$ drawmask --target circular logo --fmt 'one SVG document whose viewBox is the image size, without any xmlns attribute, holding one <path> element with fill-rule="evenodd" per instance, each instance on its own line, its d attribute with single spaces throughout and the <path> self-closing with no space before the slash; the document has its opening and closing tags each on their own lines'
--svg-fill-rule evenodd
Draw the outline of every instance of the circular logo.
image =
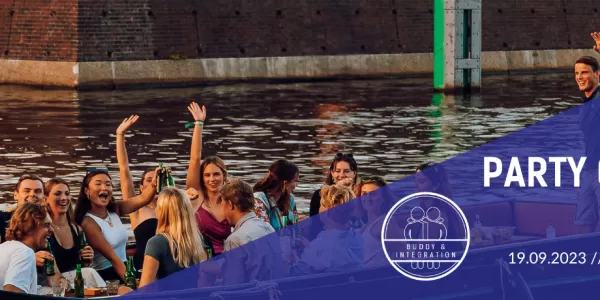
<svg viewBox="0 0 600 300">
<path fill-rule="evenodd" d="M 436 193 L 426 192 L 419 192 L 405 197 L 395 204 L 388 213 L 383 223 L 381 234 L 382 247 L 388 260 L 397 271 L 409 278 L 421 281 L 431 281 L 440 279 L 448 275 L 458 268 L 466 256 L 470 242 L 470 233 L 467 219 L 457 204 L 445 196 Z"/>
</svg>

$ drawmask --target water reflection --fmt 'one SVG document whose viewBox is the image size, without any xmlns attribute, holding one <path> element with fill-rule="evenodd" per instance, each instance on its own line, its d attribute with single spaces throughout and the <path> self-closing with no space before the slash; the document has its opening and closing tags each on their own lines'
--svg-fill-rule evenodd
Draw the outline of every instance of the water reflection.
<svg viewBox="0 0 600 300">
<path fill-rule="evenodd" d="M 205 127 L 203 156 L 219 155 L 226 161 L 231 174 L 253 183 L 262 177 L 273 160 L 284 157 L 296 163 L 301 171 L 301 179 L 296 192 L 300 210 L 307 210 L 310 194 L 323 183 L 326 170 L 334 154 L 340 151 L 354 153 L 362 175 L 383 174 L 386 180 L 394 181 L 412 173 L 419 163 L 427 159 L 444 160 L 560 112 L 580 103 L 578 91 L 572 83 L 571 74 L 509 77 L 505 76 L 485 77 L 483 81 L 483 96 L 464 97 L 435 95 L 423 91 L 431 86 L 430 80 L 418 79 L 328 82 L 271 85 L 261 84 L 243 84 L 179 89 L 85 92 L 35 90 L 18 87 L 0 87 L 0 123 L 2 127 L 0 153 L 0 202 L 12 200 L 12 189 L 18 177 L 24 172 L 37 173 L 46 178 L 62 176 L 72 183 L 71 189 L 76 191 L 87 167 L 109 167 L 119 196 L 114 132 L 122 120 L 130 114 L 139 114 L 140 118 L 126 139 L 133 177 L 137 181 L 146 167 L 155 167 L 160 161 L 172 167 L 179 184 L 184 184 L 192 132 L 183 125 L 192 119 L 186 107 L 192 100 L 207 106 L 208 115 Z"/>
</svg>

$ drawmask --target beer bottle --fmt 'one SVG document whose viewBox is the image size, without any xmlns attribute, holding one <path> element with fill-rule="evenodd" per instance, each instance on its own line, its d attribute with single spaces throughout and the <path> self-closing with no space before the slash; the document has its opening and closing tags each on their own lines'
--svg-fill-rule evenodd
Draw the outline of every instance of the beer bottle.
<svg viewBox="0 0 600 300">
<path fill-rule="evenodd" d="M 84 232 L 82 230 L 80 237 L 80 244 L 79 259 L 80 265 L 81 263 L 84 267 L 86 264 L 82 256 L 83 249 L 88 246 L 88 243 Z"/>
<path fill-rule="evenodd" d="M 167 185 L 170 186 L 175 186 L 174 178 L 173 178 L 171 169 L 169 168 L 167 168 Z"/>
<path fill-rule="evenodd" d="M 203 246 L 205 250 L 207 253 L 207 258 L 210 259 L 214 256 L 213 249 L 212 243 L 208 237 L 204 236 L 203 237 Z"/>
<path fill-rule="evenodd" d="M 133 261 L 134 257 L 132 256 L 130 256 L 129 259 L 131 262 L 131 270 L 134 275 L 137 274 L 137 269 L 136 271 L 134 260 Z"/>
<path fill-rule="evenodd" d="M 45 260 L 45 272 L 47 276 L 54 276 L 55 274 L 54 260 Z M 47 249 L 50 254 L 52 254 L 51 246 L 49 240 L 47 243 Z"/>
<path fill-rule="evenodd" d="M 87 246 L 89 245 L 86 238 L 85 234 L 82 230 L 81 235 L 80 242 L 81 246 L 81 250 L 82 249 Z"/>
<path fill-rule="evenodd" d="M 81 264 L 77 264 L 76 267 L 76 275 L 74 281 L 74 296 L 77 298 L 84 298 L 85 296 L 85 287 L 81 269 Z"/>
<path fill-rule="evenodd" d="M 158 171 L 157 178 L 156 193 L 160 193 L 160 192 L 164 186 L 163 187 L 163 182 L 164 180 L 162 163 L 159 164 L 160 169 Z"/>
<path fill-rule="evenodd" d="M 135 274 L 133 271 L 133 264 L 132 257 L 129 257 L 127 261 L 125 277 L 125 285 L 133 290 L 137 290 L 136 278 Z"/>
</svg>

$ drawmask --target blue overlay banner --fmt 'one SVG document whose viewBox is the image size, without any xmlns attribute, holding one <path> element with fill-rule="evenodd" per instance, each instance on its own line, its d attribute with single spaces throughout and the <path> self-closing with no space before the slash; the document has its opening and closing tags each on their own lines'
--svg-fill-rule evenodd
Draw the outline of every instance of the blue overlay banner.
<svg viewBox="0 0 600 300">
<path fill-rule="evenodd" d="M 163 279 L 124 296 L 137 299 L 375 299 L 571 299 L 595 295 L 600 279 L 600 235 L 594 232 L 598 224 L 600 141 L 600 102 L 593 100 L 429 168 L 339 206 Z M 366 230 L 357 229 L 352 224 L 367 223 Z M 382 209 L 367 211 L 365 207 Z"/>
</svg>

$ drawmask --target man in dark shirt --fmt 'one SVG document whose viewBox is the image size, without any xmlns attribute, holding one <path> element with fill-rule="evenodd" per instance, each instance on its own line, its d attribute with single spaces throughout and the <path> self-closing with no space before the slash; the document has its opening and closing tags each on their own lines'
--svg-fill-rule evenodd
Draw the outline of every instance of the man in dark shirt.
<svg viewBox="0 0 600 300">
<path fill-rule="evenodd" d="M 594 232 L 599 220 L 600 188 L 600 184 L 598 181 L 598 163 L 600 159 L 600 90 L 599 86 L 600 76 L 600 66 L 598 60 L 592 57 L 585 56 L 578 59 L 575 64 L 575 78 L 579 88 L 584 94 L 583 100 L 584 104 L 579 107 L 579 124 L 581 131 L 582 129 L 585 154 L 587 158 L 583 171 L 575 218 L 575 225 L 578 225 L 580 233 Z"/>
</svg>

